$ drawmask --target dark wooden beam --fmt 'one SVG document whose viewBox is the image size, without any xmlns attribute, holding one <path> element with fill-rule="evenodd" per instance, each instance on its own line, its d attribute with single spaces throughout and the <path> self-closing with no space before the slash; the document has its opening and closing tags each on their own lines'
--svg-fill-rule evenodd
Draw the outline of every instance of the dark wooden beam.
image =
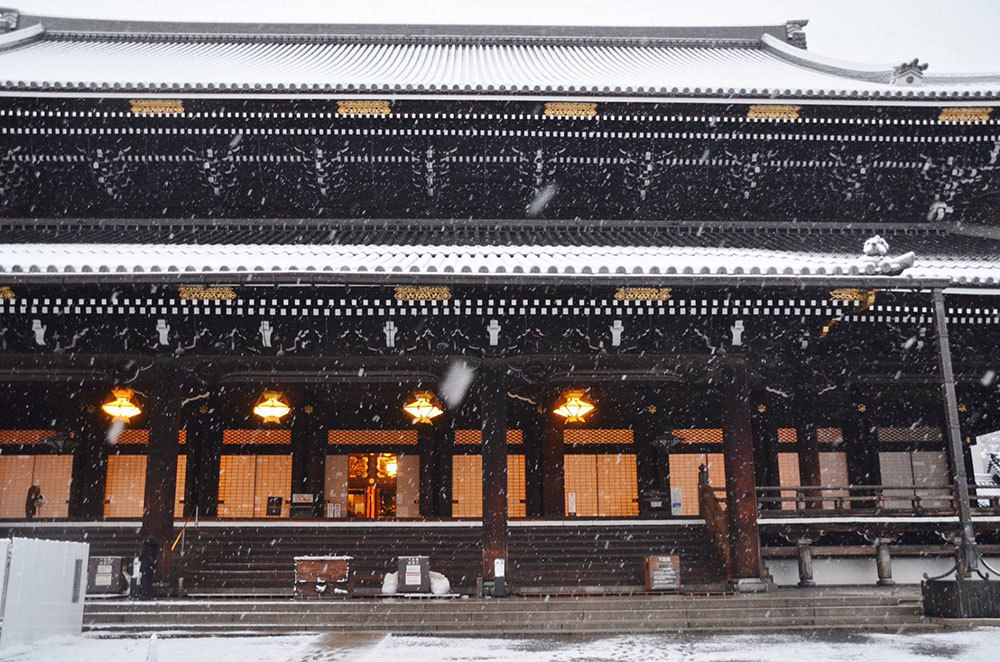
<svg viewBox="0 0 1000 662">
<path fill-rule="evenodd" d="M 555 519 L 562 519 L 565 515 L 564 468 L 565 445 L 564 440 L 564 423 L 562 419 L 552 412 L 553 402 L 545 403 L 544 424 L 542 440 L 542 455 L 541 459 L 543 476 L 542 505 L 543 514 L 546 518 Z"/>
</svg>

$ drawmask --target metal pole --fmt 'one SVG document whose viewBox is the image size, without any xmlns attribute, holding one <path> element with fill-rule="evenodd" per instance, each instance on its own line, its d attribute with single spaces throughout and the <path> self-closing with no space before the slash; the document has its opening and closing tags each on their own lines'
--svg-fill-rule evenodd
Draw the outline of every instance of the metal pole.
<svg viewBox="0 0 1000 662">
<path fill-rule="evenodd" d="M 958 513 L 961 529 L 961 538 L 959 554 L 964 562 L 964 576 L 978 570 L 978 556 L 972 520 L 967 476 L 965 468 L 964 453 L 958 411 L 943 291 L 939 289 L 933 289 L 934 315 L 942 395 L 944 401 L 947 426 L 948 447 L 952 458 L 953 476 L 958 502 Z"/>
</svg>

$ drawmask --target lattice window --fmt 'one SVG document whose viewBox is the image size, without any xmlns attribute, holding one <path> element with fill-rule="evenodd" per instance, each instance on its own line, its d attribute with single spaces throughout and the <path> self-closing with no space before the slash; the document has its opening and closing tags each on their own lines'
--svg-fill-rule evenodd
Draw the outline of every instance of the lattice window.
<svg viewBox="0 0 1000 662">
<path fill-rule="evenodd" d="M 292 455 L 222 455 L 220 459 L 220 469 L 218 499 L 218 513 L 220 518 L 250 518 L 267 516 L 267 497 L 273 496 L 282 497 L 281 517 L 288 517 L 291 492 L 291 475 Z"/>
<path fill-rule="evenodd" d="M 821 486 L 845 486 L 849 485 L 846 453 L 842 452 L 819 452 Z M 842 489 L 838 490 L 822 490 L 822 495 L 827 499 L 832 499 L 839 496 L 849 496 L 849 490 Z M 837 505 L 832 501 L 823 501 L 823 508 L 832 509 Z M 844 502 L 843 507 L 849 507 L 849 503 Z"/>
<path fill-rule="evenodd" d="M 564 430 L 564 443 L 571 445 L 606 444 L 623 445 L 633 444 L 633 431 L 629 429 L 591 429 L 569 428 Z"/>
<path fill-rule="evenodd" d="M 800 486 L 801 484 L 798 453 L 778 453 L 779 486 Z M 787 510 L 796 510 L 796 505 L 794 501 L 782 501 L 781 508 Z M 780 496 L 784 498 L 794 498 L 797 496 L 795 491 L 781 491 Z"/>
<path fill-rule="evenodd" d="M 619 517 L 634 516 L 638 514 L 638 497 L 635 456 L 631 454 L 571 454 L 564 457 L 564 493 L 566 514 L 581 517 Z"/>
<path fill-rule="evenodd" d="M 842 428 L 822 427 L 816 430 L 818 443 L 827 444 L 838 444 L 843 441 Z"/>
<path fill-rule="evenodd" d="M 228 445 L 282 445 L 291 443 L 291 431 L 287 429 L 227 429 L 223 431 L 223 444 Z"/>
<path fill-rule="evenodd" d="M 921 451 L 903 452 L 879 452 L 879 459 L 882 485 L 889 487 L 946 487 L 950 484 L 947 458 L 945 453 L 936 451 Z M 883 504 L 889 509 L 911 509 L 913 493 L 907 490 L 886 490 Z M 948 508 L 951 502 L 946 497 L 942 499 L 943 490 L 917 491 L 923 499 L 922 506 L 929 508 Z"/>
<path fill-rule="evenodd" d="M 889 428 L 880 427 L 877 431 L 879 443 L 909 443 L 932 442 L 941 442 L 943 439 L 943 433 L 941 429 L 936 427 L 906 428 L 895 427 Z"/>
<path fill-rule="evenodd" d="M 129 429 L 127 428 L 122 430 L 114 443 L 118 445 L 144 445 L 148 444 L 149 433 L 148 429 Z"/>
<path fill-rule="evenodd" d="M 177 457 L 176 489 L 175 494 L 174 515 L 175 519 L 182 519 L 184 516 L 184 507 L 186 483 L 187 461 L 187 456 L 182 454 Z"/>
<path fill-rule="evenodd" d="M 455 431 L 454 443 L 457 445 L 481 445 L 482 441 L 482 431 L 478 429 L 461 429 Z M 518 445 L 523 443 L 523 438 L 522 431 L 518 429 L 507 430 L 506 439 L 508 445 Z"/>
<path fill-rule="evenodd" d="M 54 430 L 0 430 L 0 445 L 30 445 L 43 443 L 45 439 L 49 438 L 54 434 Z"/>
<path fill-rule="evenodd" d="M 178 443 L 181 445 L 186 445 L 186 437 L 187 429 L 180 429 L 178 435 Z"/>
<path fill-rule="evenodd" d="M 105 492 L 104 517 L 109 518 L 141 518 L 143 513 L 145 485 L 146 463 L 147 458 L 143 455 L 109 455 L 108 459 Z"/>
<path fill-rule="evenodd" d="M 797 436 L 795 428 L 779 428 L 777 431 L 777 435 L 778 443 L 795 443 L 797 440 Z"/>
<path fill-rule="evenodd" d="M 673 434 L 683 439 L 684 443 L 697 444 L 721 444 L 723 441 L 723 433 L 721 429 L 674 429 Z"/>
<path fill-rule="evenodd" d="M 482 455 L 453 455 L 452 468 L 452 517 L 481 518 L 483 501 L 482 490 Z M 525 491 L 525 461 L 523 455 L 507 455 L 507 494 L 508 518 L 526 516 Z"/>
<path fill-rule="evenodd" d="M 0 460 L 0 518 L 25 518 L 25 503 L 29 487 L 37 481 L 47 503 L 40 505 L 36 513 L 37 518 L 64 518 L 68 516 L 68 506 L 72 468 L 72 455 L 1 455 Z"/>
<path fill-rule="evenodd" d="M 400 445 L 418 445 L 418 433 L 416 429 L 381 430 L 351 430 L 328 430 L 328 444 L 334 445 L 375 446 Z"/>
<path fill-rule="evenodd" d="M 684 454 L 674 453 L 669 456 L 670 472 L 670 484 L 671 488 L 681 487 L 682 503 L 682 515 L 699 515 L 698 488 L 699 465 L 707 463 L 709 468 L 709 483 L 712 487 L 725 488 L 725 480 L 724 457 L 722 453 L 710 453 Z"/>
</svg>

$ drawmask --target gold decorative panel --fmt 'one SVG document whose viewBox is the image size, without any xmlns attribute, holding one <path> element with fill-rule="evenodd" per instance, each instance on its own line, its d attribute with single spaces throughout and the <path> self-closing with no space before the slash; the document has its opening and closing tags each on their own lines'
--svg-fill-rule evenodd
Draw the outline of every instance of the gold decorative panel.
<svg viewBox="0 0 1000 662">
<path fill-rule="evenodd" d="M 8 300 L 16 298 L 16 296 L 14 292 L 11 288 L 3 285 L 0 289 L 0 299 L 6 299 Z"/>
<path fill-rule="evenodd" d="M 546 102 L 544 108 L 544 115 L 550 117 L 593 117 L 597 115 L 598 103 L 582 102 Z"/>
<path fill-rule="evenodd" d="M 993 108 L 989 107 L 945 107 L 940 110 L 938 118 L 940 122 L 987 122 L 990 118 Z"/>
<path fill-rule="evenodd" d="M 343 115 L 387 115 L 391 114 L 391 109 L 390 102 L 386 100 L 366 99 L 359 100 L 341 100 L 337 102 L 338 114 Z"/>
<path fill-rule="evenodd" d="M 183 300 L 231 300 L 236 299 L 237 295 L 233 287 L 229 286 L 217 286 L 213 287 L 193 286 L 179 286 L 178 291 L 179 297 Z"/>
<path fill-rule="evenodd" d="M 748 110 L 747 117 L 751 119 L 786 120 L 794 120 L 799 118 L 800 114 L 801 106 L 768 104 L 759 104 L 757 105 L 751 105 Z"/>
<path fill-rule="evenodd" d="M 395 289 L 394 299 L 404 301 L 448 300 L 453 297 L 449 286 L 397 286 Z"/>
<path fill-rule="evenodd" d="M 136 115 L 155 114 L 184 114 L 184 109 L 183 102 L 178 99 L 129 99 L 131 113 Z"/>
<path fill-rule="evenodd" d="M 671 298 L 672 288 L 666 287 L 659 288 L 653 287 L 622 287 L 617 289 L 615 295 L 615 299 L 621 301 L 663 301 Z"/>
</svg>

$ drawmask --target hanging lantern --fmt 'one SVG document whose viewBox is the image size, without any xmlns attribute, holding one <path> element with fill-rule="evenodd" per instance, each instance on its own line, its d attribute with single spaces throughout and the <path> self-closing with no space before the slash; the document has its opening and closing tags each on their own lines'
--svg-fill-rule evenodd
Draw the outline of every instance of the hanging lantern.
<svg viewBox="0 0 1000 662">
<path fill-rule="evenodd" d="M 424 423 L 428 424 L 432 423 L 432 419 L 442 414 L 443 412 L 438 403 L 436 396 L 430 392 L 418 392 L 413 395 L 414 400 L 403 406 L 403 410 L 414 418 L 414 423 Z"/>
<path fill-rule="evenodd" d="M 581 390 L 577 391 L 569 391 L 564 394 L 562 404 L 554 410 L 554 413 L 565 418 L 565 422 L 584 422 L 586 416 L 595 409 L 594 405 L 584 399 L 585 392 Z"/>
<path fill-rule="evenodd" d="M 273 391 L 265 391 L 261 396 L 253 410 L 254 414 L 260 417 L 264 423 L 279 423 L 281 418 L 288 414 L 291 410 L 286 398 L 281 392 Z"/>
<path fill-rule="evenodd" d="M 133 389 L 129 388 L 112 388 L 112 398 L 102 405 L 102 410 L 106 413 L 111 416 L 114 421 L 128 422 L 130 418 L 141 414 L 141 410 L 132 400 L 134 393 Z"/>
</svg>

